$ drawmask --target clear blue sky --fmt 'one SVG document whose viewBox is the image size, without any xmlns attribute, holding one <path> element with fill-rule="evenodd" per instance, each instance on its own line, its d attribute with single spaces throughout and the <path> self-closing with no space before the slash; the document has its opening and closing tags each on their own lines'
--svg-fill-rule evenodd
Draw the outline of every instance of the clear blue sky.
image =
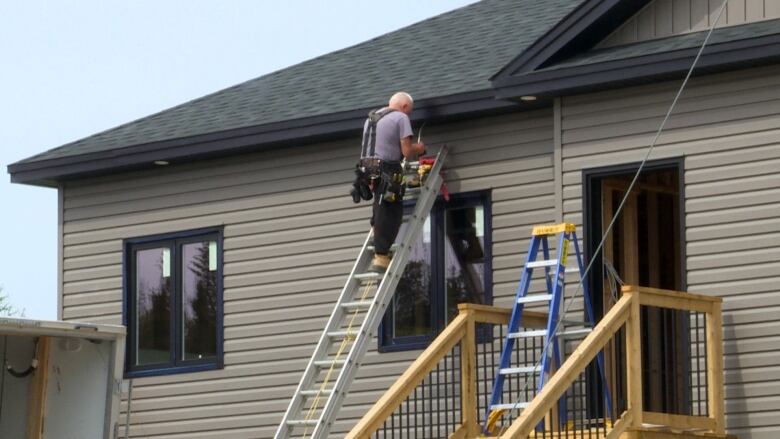
<svg viewBox="0 0 780 439">
<path fill-rule="evenodd" d="M 16 308 L 24 308 L 27 318 L 56 319 L 56 190 L 10 184 L 6 165 L 42 151 L 333 50 L 348 46 L 475 1 L 471 0 L 397 0 L 390 2 L 299 0 L 275 1 L 239 0 L 226 1 L 184 0 L 101 1 L 95 0 L 52 0 L 47 2 L 31 1 L 0 1 L 0 162 L 4 176 L 0 180 L 0 229 L 5 237 L 0 248 L 0 284 Z M 415 54 L 399 54 L 400 60 Z"/>
</svg>

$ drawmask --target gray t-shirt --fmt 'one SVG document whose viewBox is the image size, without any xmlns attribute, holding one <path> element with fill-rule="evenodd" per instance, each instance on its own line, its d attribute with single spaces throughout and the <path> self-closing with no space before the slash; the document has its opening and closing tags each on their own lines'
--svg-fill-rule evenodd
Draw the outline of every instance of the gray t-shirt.
<svg viewBox="0 0 780 439">
<path fill-rule="evenodd" d="M 382 160 L 399 162 L 403 159 L 400 145 L 400 139 L 414 135 L 413 134 L 409 117 L 404 113 L 400 111 L 394 111 L 381 118 L 377 124 L 376 132 L 375 155 Z M 368 119 L 364 125 L 364 133 L 368 128 Z"/>
</svg>

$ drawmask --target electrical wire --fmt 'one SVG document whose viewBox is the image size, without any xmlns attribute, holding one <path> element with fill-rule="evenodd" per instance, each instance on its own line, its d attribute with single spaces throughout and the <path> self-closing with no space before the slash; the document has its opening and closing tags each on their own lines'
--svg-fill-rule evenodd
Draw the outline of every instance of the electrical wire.
<svg viewBox="0 0 780 439">
<path fill-rule="evenodd" d="M 598 245 L 578 284 L 577 289 L 567 304 L 555 325 L 553 332 L 554 336 L 558 334 L 560 327 L 571 307 L 581 292 L 585 281 L 600 253 L 606 240 L 630 195 L 671 115 L 688 83 L 691 76 L 709 40 L 727 5 L 728 0 L 724 0 L 717 15 L 710 28 L 677 93 L 648 148 L 648 149 L 609 224 L 604 232 Z M 542 360 L 546 356 L 552 340 L 555 336 L 546 340 L 540 359 L 536 362 L 535 367 L 539 366 Z M 521 393 L 528 389 L 529 379 L 525 378 L 524 387 L 517 393 Z M 519 398 L 511 409 L 515 411 L 522 402 Z"/>
</svg>

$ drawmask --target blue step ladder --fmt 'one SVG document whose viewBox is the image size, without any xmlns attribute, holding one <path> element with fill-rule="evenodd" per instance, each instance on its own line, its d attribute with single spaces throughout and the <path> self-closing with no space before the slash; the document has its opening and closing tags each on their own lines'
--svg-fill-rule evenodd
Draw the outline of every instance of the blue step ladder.
<svg viewBox="0 0 780 439">
<path fill-rule="evenodd" d="M 559 324 L 559 316 L 564 299 L 566 262 L 571 243 L 573 244 L 581 279 L 584 275 L 584 268 L 574 224 L 563 223 L 561 224 L 537 226 L 533 228 L 529 251 L 521 277 L 494 381 L 490 403 L 487 409 L 485 419 L 485 433 L 489 432 L 494 424 L 507 411 L 524 409 L 530 402 L 501 403 L 505 380 L 508 375 L 524 375 L 530 383 L 531 375 L 538 374 L 536 394 L 540 392 L 551 373 L 552 361 L 558 369 L 562 366 L 559 340 L 587 335 L 595 325 L 594 317 L 587 282 L 583 282 L 583 296 L 587 322 L 576 322 L 564 321 Z M 515 339 L 544 336 L 544 341 L 541 364 L 537 366 L 512 366 L 512 361 Z M 549 302 L 548 322 L 545 330 L 520 331 L 524 306 L 528 304 Z M 528 294 L 534 268 L 544 268 L 547 294 Z M 601 351 L 596 358 L 603 389 L 607 413 L 612 413 L 612 401 L 605 377 L 603 353 Z M 556 259 L 550 259 L 548 238 L 559 234 Z M 565 398 L 560 398 L 559 403 L 559 421 L 563 426 L 566 422 Z M 544 260 L 536 260 L 541 246 Z M 570 329 L 576 326 L 581 328 Z"/>
</svg>

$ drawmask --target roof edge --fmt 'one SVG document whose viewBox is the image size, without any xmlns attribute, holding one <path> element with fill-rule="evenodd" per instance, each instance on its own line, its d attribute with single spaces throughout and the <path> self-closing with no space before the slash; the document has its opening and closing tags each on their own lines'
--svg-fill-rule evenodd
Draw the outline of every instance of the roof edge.
<svg viewBox="0 0 780 439">
<path fill-rule="evenodd" d="M 118 149 L 29 162 L 18 162 L 8 165 L 7 170 L 11 177 L 11 182 L 50 187 L 55 187 L 58 181 L 103 174 L 111 171 L 149 168 L 153 166 L 154 161 L 163 160 L 179 163 L 194 161 L 216 156 L 230 155 L 262 150 L 268 147 L 289 144 L 295 142 L 305 144 L 336 138 L 359 132 L 367 112 L 374 108 L 364 108 L 311 117 L 168 140 L 137 145 Z M 412 120 L 444 120 L 470 114 L 509 111 L 515 108 L 529 109 L 537 107 L 531 105 L 520 107 L 517 103 L 495 100 L 495 90 L 487 89 L 481 91 L 417 100 Z"/>
<path fill-rule="evenodd" d="M 617 86 L 634 84 L 638 81 L 673 79 L 687 72 L 700 47 L 679 50 L 612 61 L 546 70 L 541 70 L 523 75 L 504 79 L 500 84 L 496 84 L 496 98 L 501 99 L 515 99 L 524 95 L 555 96 L 596 91 Z M 698 62 L 696 74 L 711 73 L 743 67 L 763 65 L 780 60 L 780 34 L 719 43 L 709 45 Z"/>
</svg>

